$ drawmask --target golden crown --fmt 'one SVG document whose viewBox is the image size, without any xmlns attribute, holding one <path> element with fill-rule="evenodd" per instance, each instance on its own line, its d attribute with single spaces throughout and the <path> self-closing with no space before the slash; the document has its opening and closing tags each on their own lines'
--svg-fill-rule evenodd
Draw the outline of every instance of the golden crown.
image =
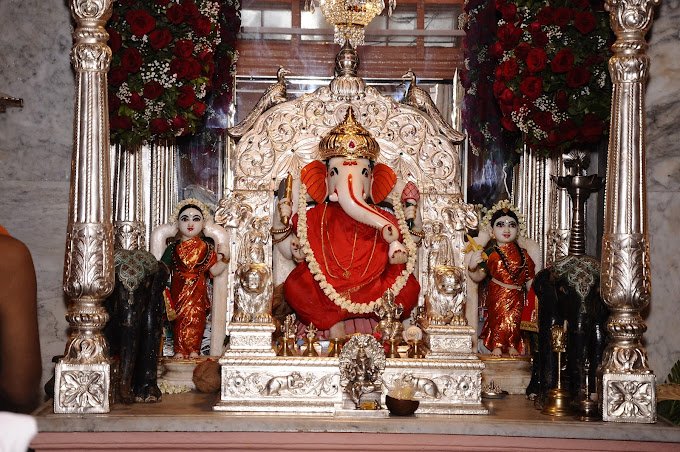
<svg viewBox="0 0 680 452">
<path fill-rule="evenodd" d="M 373 161 L 377 160 L 380 150 L 378 143 L 371 135 L 369 131 L 356 121 L 352 107 L 348 107 L 344 120 L 339 124 L 332 128 L 330 132 L 321 139 L 319 145 L 319 155 L 322 161 L 334 157 L 345 157 L 349 159 L 366 158 Z"/>
</svg>

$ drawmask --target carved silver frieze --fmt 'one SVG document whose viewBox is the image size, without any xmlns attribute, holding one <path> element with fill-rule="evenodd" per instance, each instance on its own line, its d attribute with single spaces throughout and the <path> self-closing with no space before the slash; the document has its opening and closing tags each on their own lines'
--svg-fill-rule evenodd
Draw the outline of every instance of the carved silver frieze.
<svg viewBox="0 0 680 452">
<path fill-rule="evenodd" d="M 60 362 L 55 369 L 54 413 L 105 413 L 109 411 L 110 370 L 109 364 L 83 365 L 77 365 Z"/>
<path fill-rule="evenodd" d="M 110 293 L 113 288 L 113 229 L 111 223 L 76 223 L 67 231 L 66 254 L 64 273 L 64 290 L 71 298 L 79 298 L 83 296 L 94 296 L 102 298 Z"/>
<path fill-rule="evenodd" d="M 637 309 L 642 309 L 648 305 L 651 297 L 651 284 L 650 265 L 649 242 L 646 236 L 642 234 L 605 234 L 603 238 L 602 255 L 602 280 L 601 289 L 604 300 L 611 308 L 622 307 L 633 307 Z"/>
<path fill-rule="evenodd" d="M 118 221 L 114 223 L 114 249 L 136 250 L 145 249 L 145 228 L 143 222 L 131 221 Z"/>
<path fill-rule="evenodd" d="M 603 397 L 603 420 L 620 422 L 647 423 L 656 422 L 656 403 L 655 380 L 654 375 L 644 375 L 628 374 L 606 373 L 603 377 L 604 392 Z"/>
</svg>

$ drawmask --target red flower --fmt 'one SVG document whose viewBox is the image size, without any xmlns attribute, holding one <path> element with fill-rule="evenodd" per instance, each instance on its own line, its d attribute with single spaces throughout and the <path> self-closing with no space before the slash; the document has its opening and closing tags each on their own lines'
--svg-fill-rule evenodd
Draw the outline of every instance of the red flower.
<svg viewBox="0 0 680 452">
<path fill-rule="evenodd" d="M 154 17 L 144 10 L 130 10 L 125 16 L 126 20 L 130 26 L 131 33 L 140 37 L 145 35 L 152 31 L 155 28 L 156 24 Z"/>
<path fill-rule="evenodd" d="M 150 81 L 144 85 L 143 92 L 144 97 L 151 100 L 156 99 L 163 94 L 165 90 L 159 82 L 155 81 Z"/>
<path fill-rule="evenodd" d="M 527 28 L 529 32 L 533 35 L 535 33 L 541 32 L 542 30 L 542 25 L 539 21 L 534 21 L 529 24 Z"/>
<path fill-rule="evenodd" d="M 508 105 L 512 105 L 514 100 L 514 94 L 512 90 L 507 88 L 506 89 L 502 91 L 499 97 L 498 96 L 500 103 Z"/>
<path fill-rule="evenodd" d="M 198 36 L 209 36 L 212 26 L 210 19 L 204 16 L 200 16 L 191 22 L 193 28 Z"/>
<path fill-rule="evenodd" d="M 551 68 L 553 72 L 558 73 L 563 73 L 567 72 L 572 69 L 574 62 L 574 55 L 570 48 L 563 48 L 554 56 L 551 62 Z"/>
<path fill-rule="evenodd" d="M 209 61 L 212 60 L 213 56 L 213 52 L 207 49 L 204 49 L 199 53 L 198 58 L 200 61 L 204 63 Z"/>
<path fill-rule="evenodd" d="M 494 96 L 499 99 L 501 94 L 506 88 L 506 87 L 504 83 L 498 80 L 495 80 L 493 84 L 493 88 L 492 88 Z"/>
<path fill-rule="evenodd" d="M 502 45 L 505 50 L 510 50 L 518 44 L 522 34 L 522 30 L 511 23 L 507 23 L 498 28 L 498 33 L 497 31 L 498 38 Z"/>
<path fill-rule="evenodd" d="M 500 12 L 503 18 L 507 22 L 514 22 L 516 17 L 517 9 L 516 5 L 513 3 L 507 3 L 500 5 L 497 4 L 497 8 Z"/>
<path fill-rule="evenodd" d="M 170 72 L 175 75 L 178 79 L 182 79 L 186 78 L 186 66 L 182 60 L 178 58 L 174 58 L 170 63 Z"/>
<path fill-rule="evenodd" d="M 188 124 L 188 121 L 183 117 L 179 115 L 178 115 L 172 119 L 171 122 L 173 129 L 179 131 L 179 130 L 183 130 L 183 134 L 189 133 L 188 132 L 187 128 Z"/>
<path fill-rule="evenodd" d="M 564 29 L 569 23 L 573 16 L 573 12 L 571 8 L 564 7 L 560 7 L 555 10 L 553 20 L 554 18 L 554 23 Z"/>
<path fill-rule="evenodd" d="M 546 46 L 549 40 L 546 33 L 541 30 L 532 33 L 532 37 L 534 46 L 538 47 L 542 47 Z"/>
<path fill-rule="evenodd" d="M 549 25 L 553 23 L 554 9 L 550 6 L 546 6 L 538 12 L 536 17 L 538 22 L 542 25 Z"/>
<path fill-rule="evenodd" d="M 110 118 L 109 122 L 111 129 L 126 130 L 130 130 L 132 127 L 132 123 L 131 119 L 125 116 L 119 116 L 115 115 Z"/>
<path fill-rule="evenodd" d="M 172 60 L 170 64 L 170 69 L 171 73 L 175 74 L 178 79 L 183 79 L 192 80 L 199 77 L 201 75 L 202 67 L 198 61 L 194 58 L 190 58 L 182 59 L 177 58 Z"/>
<path fill-rule="evenodd" d="M 155 50 L 159 50 L 164 48 L 172 41 L 173 37 L 170 31 L 166 28 L 160 28 L 156 29 L 149 34 L 149 42 L 151 47 Z"/>
<path fill-rule="evenodd" d="M 516 57 L 522 60 L 525 60 L 531 48 L 530 44 L 526 42 L 520 42 L 514 50 Z"/>
<path fill-rule="evenodd" d="M 143 62 L 142 56 L 138 49 L 131 47 L 125 49 L 121 57 L 121 68 L 128 73 L 132 73 L 137 72 L 140 68 Z"/>
<path fill-rule="evenodd" d="M 589 113 L 584 115 L 583 123 L 580 129 L 580 135 L 585 142 L 590 143 L 596 143 L 601 140 L 605 129 L 603 121 L 599 119 L 594 113 Z"/>
<path fill-rule="evenodd" d="M 120 100 L 116 95 L 109 91 L 108 96 L 109 111 L 114 113 L 118 113 L 117 112 L 121 104 Z"/>
<path fill-rule="evenodd" d="M 568 95 L 564 90 L 560 90 L 555 93 L 555 102 L 558 108 L 563 111 L 567 111 L 569 104 L 569 100 Z"/>
<path fill-rule="evenodd" d="M 546 67 L 547 59 L 547 55 L 545 51 L 541 48 L 532 48 L 529 52 L 526 58 L 527 69 L 531 72 L 535 73 L 542 71 Z"/>
<path fill-rule="evenodd" d="M 195 93 L 193 87 L 189 85 L 184 85 L 179 89 L 180 93 L 177 100 L 177 104 L 182 108 L 188 108 L 193 105 L 196 101 Z"/>
<path fill-rule="evenodd" d="M 113 86 L 120 86 L 123 82 L 127 80 L 127 74 L 128 72 L 124 70 L 120 67 L 114 67 L 109 71 L 108 75 L 108 79 L 109 83 Z"/>
<path fill-rule="evenodd" d="M 490 55 L 494 58 L 499 59 L 503 54 L 503 47 L 501 43 L 497 41 L 491 45 L 489 49 Z"/>
<path fill-rule="evenodd" d="M 575 13 L 574 23 L 574 27 L 581 33 L 585 35 L 591 33 L 596 27 L 596 20 L 594 16 L 591 12 L 585 11 Z"/>
<path fill-rule="evenodd" d="M 569 118 L 559 124 L 559 133 L 561 141 L 565 142 L 574 140 L 578 133 L 578 129 L 576 123 L 571 119 Z"/>
<path fill-rule="evenodd" d="M 200 12 L 196 4 L 192 1 L 186 1 L 183 5 L 184 16 L 187 21 L 191 21 L 192 19 L 196 19 L 201 16 Z"/>
<path fill-rule="evenodd" d="M 176 55 L 181 58 L 189 58 L 192 54 L 194 50 L 194 43 L 189 40 L 178 40 L 175 45 L 173 52 Z"/>
<path fill-rule="evenodd" d="M 194 58 L 188 58 L 181 61 L 185 67 L 185 75 L 186 79 L 191 80 L 198 78 L 201 74 L 202 68 L 201 64 Z"/>
<path fill-rule="evenodd" d="M 547 131 L 551 130 L 554 127 L 555 123 L 550 112 L 542 111 L 537 111 L 533 117 L 534 121 L 542 130 Z"/>
<path fill-rule="evenodd" d="M 519 67 L 516 58 L 510 58 L 502 63 L 498 66 L 496 72 L 496 76 L 497 80 L 502 81 L 507 81 L 515 77 L 519 72 Z"/>
<path fill-rule="evenodd" d="M 169 22 L 173 24 L 181 24 L 184 20 L 184 10 L 182 6 L 178 4 L 174 4 L 166 10 L 166 16 Z"/>
<path fill-rule="evenodd" d="M 543 143 L 543 145 L 549 147 L 549 148 L 553 148 L 559 145 L 561 141 L 559 132 L 555 130 L 553 130 L 548 132 L 547 138 Z"/>
<path fill-rule="evenodd" d="M 520 84 L 520 90 L 529 100 L 534 100 L 540 96 L 542 92 L 543 87 L 543 83 L 541 78 L 534 76 L 529 76 L 524 79 Z"/>
<path fill-rule="evenodd" d="M 518 129 L 515 123 L 509 118 L 505 116 L 501 118 L 501 124 L 503 127 L 505 129 L 512 132 L 518 131 Z"/>
<path fill-rule="evenodd" d="M 193 106 L 192 109 L 196 115 L 200 117 L 204 115 L 207 106 L 205 103 L 198 101 L 200 102 L 196 102 Z"/>
<path fill-rule="evenodd" d="M 121 35 L 115 30 L 111 29 L 107 29 L 107 31 L 109 35 L 108 44 L 111 49 L 111 51 L 115 53 L 116 52 L 121 48 L 122 40 Z"/>
<path fill-rule="evenodd" d="M 151 120 L 149 125 L 152 133 L 160 135 L 165 133 L 170 130 L 170 125 L 166 119 L 160 118 L 156 118 Z"/>
<path fill-rule="evenodd" d="M 568 87 L 573 88 L 577 88 L 586 85 L 590 80 L 591 76 L 590 72 L 586 69 L 582 67 L 575 67 L 568 72 L 566 78 L 566 82 Z"/>
<path fill-rule="evenodd" d="M 128 103 L 128 106 L 134 110 L 140 111 L 144 110 L 144 109 L 146 105 L 145 100 L 137 93 L 132 93 L 130 99 Z"/>
</svg>

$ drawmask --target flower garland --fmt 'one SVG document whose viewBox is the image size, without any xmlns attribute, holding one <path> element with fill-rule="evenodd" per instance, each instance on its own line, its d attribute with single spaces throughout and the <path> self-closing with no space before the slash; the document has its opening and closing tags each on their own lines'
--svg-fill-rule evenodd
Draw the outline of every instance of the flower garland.
<svg viewBox="0 0 680 452">
<path fill-rule="evenodd" d="M 111 67 L 108 78 L 111 139 L 115 143 L 135 145 L 158 139 L 164 139 L 195 133 L 206 113 L 210 96 L 230 91 L 231 79 L 222 75 L 223 69 L 216 72 L 216 65 L 223 61 L 233 61 L 235 54 L 235 34 L 230 42 L 223 42 L 223 38 L 232 36 L 226 30 L 238 16 L 239 0 L 117 0 L 107 30 L 109 37 L 108 43 L 113 53 Z"/>
<path fill-rule="evenodd" d="M 489 51 L 496 39 L 496 10 L 494 1 L 484 0 L 466 0 L 464 6 L 464 13 L 461 21 L 462 27 L 466 33 L 463 39 L 464 63 L 464 70 L 461 74 L 461 83 L 465 91 L 462 105 L 463 113 L 462 119 L 464 130 L 468 133 L 470 149 L 474 155 L 481 155 L 494 151 L 503 150 L 507 147 L 504 142 L 500 122 L 501 114 L 496 101 L 493 95 L 492 86 L 495 79 L 494 72 L 498 62 L 497 58 Z"/>
<path fill-rule="evenodd" d="M 367 314 L 373 312 L 376 306 L 383 303 L 383 299 L 379 298 L 368 303 L 355 303 L 339 294 L 327 280 L 318 262 L 315 257 L 308 240 L 307 229 L 307 207 L 305 201 L 307 194 L 307 190 L 305 184 L 300 184 L 300 190 L 298 212 L 298 232 L 300 243 L 310 271 L 324 293 L 335 305 L 353 314 Z M 404 238 L 404 243 L 407 249 L 408 255 L 406 266 L 389 289 L 396 297 L 405 285 L 410 274 L 414 271 L 417 252 L 417 248 L 410 235 L 398 195 L 393 195 L 392 200 L 400 232 Z"/>
<path fill-rule="evenodd" d="M 497 41 L 488 49 L 500 62 L 496 69 L 493 90 L 503 116 L 501 122 L 506 131 L 522 131 L 523 138 L 517 146 L 525 144 L 542 155 L 562 153 L 584 145 L 597 144 L 606 135 L 610 112 L 611 88 L 607 65 L 611 35 L 607 14 L 602 7 L 602 1 L 578 0 L 496 0 L 496 7 L 502 16 L 498 22 Z"/>
</svg>

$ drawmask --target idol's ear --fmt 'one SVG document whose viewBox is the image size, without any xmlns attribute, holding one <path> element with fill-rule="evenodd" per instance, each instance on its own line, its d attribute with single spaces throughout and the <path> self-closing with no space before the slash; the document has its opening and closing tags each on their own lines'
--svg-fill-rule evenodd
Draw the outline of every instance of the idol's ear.
<svg viewBox="0 0 680 452">
<path fill-rule="evenodd" d="M 389 166 L 379 163 L 374 166 L 373 170 L 371 186 L 371 197 L 374 203 L 379 203 L 383 201 L 393 189 L 396 183 L 397 177 L 393 170 Z"/>
<path fill-rule="evenodd" d="M 327 195 L 326 172 L 326 165 L 320 161 L 316 160 L 306 165 L 301 171 L 300 178 L 301 182 L 306 186 L 307 192 L 312 199 L 318 203 L 323 203 Z"/>
</svg>

